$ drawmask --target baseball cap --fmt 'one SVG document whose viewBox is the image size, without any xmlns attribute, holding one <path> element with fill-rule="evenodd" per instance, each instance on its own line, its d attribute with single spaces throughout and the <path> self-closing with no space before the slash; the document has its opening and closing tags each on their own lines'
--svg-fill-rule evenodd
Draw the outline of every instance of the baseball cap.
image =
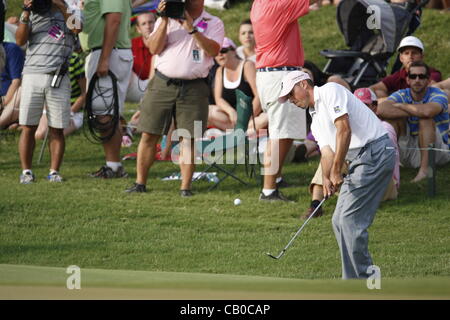
<svg viewBox="0 0 450 320">
<path fill-rule="evenodd" d="M 416 47 L 420 49 L 421 49 L 422 52 L 424 52 L 424 47 L 422 42 L 416 37 L 412 36 L 408 36 L 404 38 L 401 41 L 397 50 L 398 51 L 400 52 L 401 48 L 408 47 Z"/>
<path fill-rule="evenodd" d="M 356 90 L 355 89 L 354 95 L 365 104 L 370 104 L 374 101 L 377 101 L 377 97 L 373 91 L 369 88 L 360 88 Z"/>
<path fill-rule="evenodd" d="M 287 74 L 283 77 L 281 86 L 282 86 L 278 101 L 281 103 L 283 103 L 287 101 L 287 97 L 292 90 L 295 85 L 300 81 L 310 79 L 310 76 L 306 73 L 302 71 L 292 71 Z"/>
<path fill-rule="evenodd" d="M 222 48 L 231 48 L 229 47 L 236 49 L 236 46 L 234 42 L 230 39 L 226 37 L 225 37 L 222 44 Z"/>
</svg>

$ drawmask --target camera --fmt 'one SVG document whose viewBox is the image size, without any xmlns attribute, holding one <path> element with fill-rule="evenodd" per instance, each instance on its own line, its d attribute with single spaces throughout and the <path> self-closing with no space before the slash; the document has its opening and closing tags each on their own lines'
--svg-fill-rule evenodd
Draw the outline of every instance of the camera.
<svg viewBox="0 0 450 320">
<path fill-rule="evenodd" d="M 60 65 L 56 71 L 52 79 L 51 86 L 53 88 L 59 88 L 62 81 L 62 80 L 67 72 L 68 70 L 68 68 L 66 64 L 62 64 L 64 65 Z"/>
<path fill-rule="evenodd" d="M 52 5 L 52 0 L 33 0 L 31 7 L 31 11 L 38 14 L 44 14 L 51 11 Z"/>
<path fill-rule="evenodd" d="M 180 0 L 166 0 L 166 5 L 165 9 L 160 15 L 164 17 L 167 17 L 177 19 L 184 19 L 185 3 L 184 1 Z"/>
</svg>

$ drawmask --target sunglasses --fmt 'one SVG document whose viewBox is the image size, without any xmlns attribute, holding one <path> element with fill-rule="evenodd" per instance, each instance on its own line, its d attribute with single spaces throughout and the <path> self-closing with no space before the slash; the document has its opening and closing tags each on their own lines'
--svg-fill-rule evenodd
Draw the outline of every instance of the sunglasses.
<svg viewBox="0 0 450 320">
<path fill-rule="evenodd" d="M 414 79 L 412 80 L 419 78 L 421 80 L 428 79 L 428 76 L 425 74 L 410 74 L 412 73 L 408 74 L 408 78 L 410 79 Z"/>
<path fill-rule="evenodd" d="M 221 54 L 224 54 L 232 50 L 229 46 L 228 48 L 222 48 L 220 51 Z"/>
</svg>

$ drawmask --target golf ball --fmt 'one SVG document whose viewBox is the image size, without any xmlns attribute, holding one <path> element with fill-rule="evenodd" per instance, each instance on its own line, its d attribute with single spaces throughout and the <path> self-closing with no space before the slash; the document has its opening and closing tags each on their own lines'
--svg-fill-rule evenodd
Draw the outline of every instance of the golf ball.
<svg viewBox="0 0 450 320">
<path fill-rule="evenodd" d="M 241 200 L 237 198 L 237 199 L 234 200 L 234 205 L 240 205 L 241 204 Z"/>
</svg>

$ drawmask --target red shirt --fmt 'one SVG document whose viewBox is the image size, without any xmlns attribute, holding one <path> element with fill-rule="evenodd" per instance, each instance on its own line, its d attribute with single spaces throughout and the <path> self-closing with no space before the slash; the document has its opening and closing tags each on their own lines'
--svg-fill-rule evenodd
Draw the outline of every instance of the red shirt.
<svg viewBox="0 0 450 320">
<path fill-rule="evenodd" d="M 391 75 L 386 77 L 381 80 L 385 85 L 387 87 L 388 93 L 389 95 L 399 90 L 409 88 L 409 87 L 406 81 L 407 75 L 406 69 L 404 68 L 403 68 Z M 441 80 L 441 73 L 437 70 L 433 68 L 430 67 L 430 79 L 436 82 L 440 82 Z"/>
<path fill-rule="evenodd" d="M 149 78 L 152 56 L 148 48 L 144 44 L 142 36 L 132 39 L 132 51 L 134 58 L 133 71 L 141 80 L 145 80 Z"/>
<path fill-rule="evenodd" d="M 303 66 L 304 60 L 304 53 L 297 19 L 309 13 L 309 0 L 255 0 L 252 7 L 250 16 L 254 32 L 256 47 L 256 68 L 270 67 L 291 66 Z"/>
</svg>

